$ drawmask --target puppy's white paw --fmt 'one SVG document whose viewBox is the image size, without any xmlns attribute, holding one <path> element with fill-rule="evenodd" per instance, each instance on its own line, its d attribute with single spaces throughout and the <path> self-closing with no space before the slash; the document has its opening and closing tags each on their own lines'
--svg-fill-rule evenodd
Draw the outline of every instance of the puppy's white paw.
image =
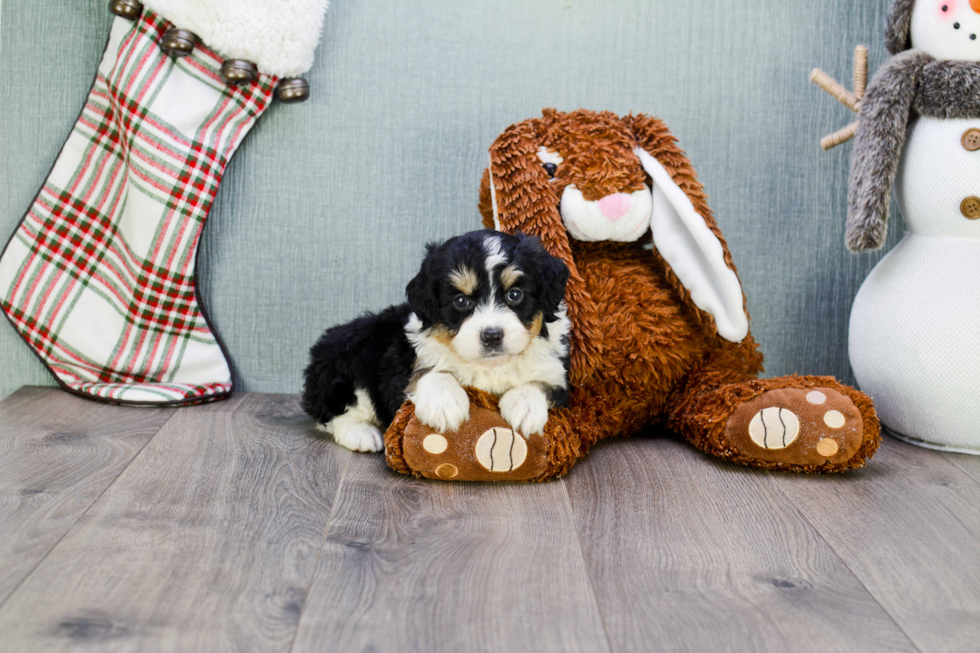
<svg viewBox="0 0 980 653">
<path fill-rule="evenodd" d="M 382 433 L 378 428 L 372 425 L 360 422 L 333 428 L 332 433 L 337 443 L 353 451 L 374 453 L 383 451 L 384 447 Z"/>
<path fill-rule="evenodd" d="M 448 373 L 433 372 L 423 376 L 418 382 L 416 390 L 411 399 L 415 405 L 415 416 L 423 423 L 441 433 L 454 431 L 470 417 L 470 403 L 466 393 L 455 378 Z"/>
<path fill-rule="evenodd" d="M 501 416 L 518 432 L 525 436 L 529 436 L 543 431 L 548 419 L 548 400 L 544 391 L 536 385 L 525 385 L 513 389 L 504 394 L 499 402 Z"/>
</svg>

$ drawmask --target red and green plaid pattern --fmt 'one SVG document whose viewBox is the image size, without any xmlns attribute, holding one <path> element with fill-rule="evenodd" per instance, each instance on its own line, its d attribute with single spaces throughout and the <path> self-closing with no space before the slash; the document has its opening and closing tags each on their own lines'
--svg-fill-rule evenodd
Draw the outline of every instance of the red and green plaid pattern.
<svg viewBox="0 0 980 653">
<path fill-rule="evenodd" d="M 201 46 L 185 59 L 170 59 L 158 45 L 170 24 L 147 9 L 135 24 L 118 17 L 88 100 L 44 186 L 0 258 L 0 308 L 66 389 L 113 402 L 141 404 L 188 403 L 225 397 L 232 389 L 230 368 L 197 300 L 195 267 L 197 244 L 227 163 L 249 130 L 270 104 L 277 79 L 264 75 L 242 87 L 229 87 L 220 78 L 221 57 Z"/>
</svg>

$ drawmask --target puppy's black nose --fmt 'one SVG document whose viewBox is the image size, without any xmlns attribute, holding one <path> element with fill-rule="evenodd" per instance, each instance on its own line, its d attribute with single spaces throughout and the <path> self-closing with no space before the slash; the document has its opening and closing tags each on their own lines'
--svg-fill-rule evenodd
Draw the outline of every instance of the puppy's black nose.
<svg viewBox="0 0 980 653">
<path fill-rule="evenodd" d="M 488 349 L 494 349 L 498 348 L 502 345 L 504 337 L 504 333 L 502 329 L 498 328 L 490 328 L 482 330 L 481 339 L 484 346 Z"/>
</svg>

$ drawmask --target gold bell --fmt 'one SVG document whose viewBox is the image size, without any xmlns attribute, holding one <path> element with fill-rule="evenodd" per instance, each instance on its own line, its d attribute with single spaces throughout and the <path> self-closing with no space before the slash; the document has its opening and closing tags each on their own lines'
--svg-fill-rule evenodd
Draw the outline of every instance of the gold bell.
<svg viewBox="0 0 980 653">
<path fill-rule="evenodd" d="M 191 54 L 198 41 L 198 37 L 192 32 L 185 30 L 175 28 L 171 28 L 165 33 L 161 42 L 161 47 L 169 56 L 178 58 L 187 56 Z"/>
<path fill-rule="evenodd" d="M 244 60 L 227 60 L 222 65 L 220 71 L 220 75 L 223 81 L 227 84 L 237 86 L 249 83 L 255 79 L 258 73 L 257 67 L 251 62 Z"/>
<path fill-rule="evenodd" d="M 310 95 L 310 85 L 308 81 L 302 78 L 296 77 L 281 80 L 277 90 L 277 96 L 280 101 L 284 103 L 297 103 L 302 102 L 308 99 Z"/>
<path fill-rule="evenodd" d="M 110 0 L 109 5 L 110 12 L 120 17 L 130 20 L 134 20 L 138 19 L 142 11 L 142 4 L 137 0 Z"/>
</svg>

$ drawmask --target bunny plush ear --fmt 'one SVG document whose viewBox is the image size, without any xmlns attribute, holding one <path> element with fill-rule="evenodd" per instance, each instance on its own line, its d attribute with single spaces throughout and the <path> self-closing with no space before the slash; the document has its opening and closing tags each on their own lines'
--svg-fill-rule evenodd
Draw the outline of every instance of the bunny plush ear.
<svg viewBox="0 0 980 653">
<path fill-rule="evenodd" d="M 493 144 L 490 151 L 490 166 L 484 176 L 485 191 L 480 193 L 485 225 L 510 234 L 521 232 L 537 237 L 548 252 L 563 261 L 569 269 L 570 277 L 566 288 L 565 303 L 573 328 L 570 335 L 571 375 L 574 384 L 590 377 L 602 358 L 601 335 L 596 307 L 574 262 L 568 237 L 559 212 L 559 199 L 537 155 L 539 147 L 536 136 L 539 120 L 529 120 L 509 127 Z"/>
<path fill-rule="evenodd" d="M 726 244 L 707 206 L 704 192 L 691 165 L 664 124 L 656 119 L 641 115 L 627 118 L 640 144 L 634 151 L 652 182 L 653 202 L 652 230 L 656 251 L 672 272 L 671 281 L 684 298 L 696 308 L 704 323 L 713 322 L 718 335 L 731 342 L 740 343 L 748 334 L 749 326 L 742 289 Z"/>
</svg>

